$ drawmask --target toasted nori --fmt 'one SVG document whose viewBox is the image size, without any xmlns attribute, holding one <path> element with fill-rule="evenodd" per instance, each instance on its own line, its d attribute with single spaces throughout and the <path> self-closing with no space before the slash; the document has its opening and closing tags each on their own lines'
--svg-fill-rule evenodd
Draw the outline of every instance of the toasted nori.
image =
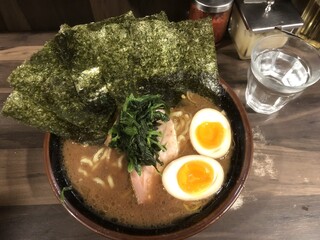
<svg viewBox="0 0 320 240">
<path fill-rule="evenodd" d="M 98 30 L 98 26 L 91 24 L 70 28 L 64 25 L 61 30 L 54 39 L 46 44 L 42 50 L 32 56 L 30 60 L 26 62 L 11 74 L 9 81 L 13 87 L 28 96 L 33 98 L 35 102 L 40 104 L 55 112 L 59 117 L 81 128 L 85 128 L 89 127 L 94 131 L 102 131 L 107 132 L 112 123 L 110 119 L 114 114 L 116 108 L 114 99 L 104 97 L 104 109 L 99 109 L 95 108 L 90 104 L 84 101 L 75 90 L 75 85 L 73 81 L 73 76 L 75 79 L 81 70 L 81 66 L 75 67 L 75 63 L 79 63 L 87 66 L 89 62 L 84 52 L 91 52 L 92 42 L 84 38 L 90 36 L 88 30 L 82 30 L 88 28 L 90 29 L 94 27 Z M 115 21 L 120 21 L 131 18 L 133 15 L 129 13 L 125 15 L 104 21 L 105 24 Z M 80 55 L 82 57 L 79 62 L 76 57 L 73 53 Z M 101 29 L 104 25 L 98 23 Z M 95 52 L 92 56 L 99 56 Z M 79 37 L 75 38 L 75 32 Z M 85 41 L 81 42 L 81 36 Z M 76 48 L 74 50 L 70 45 Z M 89 45 L 84 43 L 90 43 Z"/>
<path fill-rule="evenodd" d="M 37 104 L 31 99 L 18 91 L 14 90 L 7 99 L 5 104 L 2 110 L 4 115 L 12 117 L 24 123 L 37 128 L 44 131 L 48 131 L 63 137 L 80 141 L 95 142 L 99 139 L 104 140 L 106 136 L 104 132 L 94 132 L 90 129 L 86 129 L 86 131 L 60 118 L 53 112 L 49 110 L 42 107 L 41 105 Z"/>
<path fill-rule="evenodd" d="M 119 107 L 127 96 L 132 93 L 136 95 L 147 94 L 161 94 L 170 106 L 176 104 L 182 94 L 189 90 L 211 98 L 217 88 L 217 66 L 212 27 L 210 19 L 195 21 L 169 22 L 166 15 L 162 13 L 142 18 L 135 18 L 131 12 L 124 15 L 112 18 L 96 23 L 92 23 L 70 27 L 64 24 L 54 39 L 45 44 L 44 48 L 37 53 L 11 73 L 8 80 L 15 90 L 9 97 L 2 110 L 4 114 L 46 131 L 52 132 L 60 136 L 80 141 L 99 141 L 113 123 L 115 114 Z"/>
<path fill-rule="evenodd" d="M 64 69 L 62 65 L 54 58 L 49 45 L 45 45 L 44 49 L 33 55 L 31 59 L 12 73 L 8 79 L 14 88 L 23 94 L 33 99 L 34 102 L 54 112 L 59 118 L 69 122 L 81 128 L 86 128 L 90 127 L 93 131 L 107 131 L 110 126 L 109 120 L 113 115 L 115 111 L 114 101 L 111 100 L 110 106 L 107 107 L 108 112 L 104 111 L 103 113 L 97 112 L 92 112 L 90 107 L 81 101 L 81 99 L 75 90 L 75 88 L 70 76 L 70 71 Z M 89 126 L 87 122 L 91 123 Z"/>
<path fill-rule="evenodd" d="M 212 100 L 219 90 L 218 73 L 217 68 L 216 55 L 212 30 L 210 27 L 211 23 L 205 20 L 199 21 L 184 21 L 176 23 L 170 23 L 171 33 L 176 33 L 169 36 L 172 38 L 167 44 L 163 44 L 161 57 L 157 58 L 162 60 L 158 62 L 156 67 L 150 60 L 141 66 L 147 66 L 141 70 L 140 77 L 136 83 L 139 94 L 149 94 L 153 92 L 161 94 L 169 104 L 174 105 L 180 100 L 181 94 L 187 91 L 193 91 Z M 161 40 L 166 41 L 168 37 Z M 161 49 L 161 46 L 154 45 Z M 151 57 L 145 59 L 153 58 Z"/>
</svg>

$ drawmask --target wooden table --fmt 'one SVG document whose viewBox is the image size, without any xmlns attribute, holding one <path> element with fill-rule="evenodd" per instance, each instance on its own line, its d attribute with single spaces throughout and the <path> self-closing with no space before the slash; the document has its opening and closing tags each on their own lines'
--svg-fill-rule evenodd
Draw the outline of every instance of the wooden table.
<svg viewBox="0 0 320 240">
<path fill-rule="evenodd" d="M 301 96 L 278 113 L 270 116 L 258 114 L 248 109 L 248 114 L 252 128 L 254 139 L 254 155 L 252 167 L 244 189 L 232 208 L 219 220 L 208 228 L 190 239 L 298 239 L 320 239 L 320 100 L 320 83 L 310 88 Z M 23 125 L 14 120 L 0 116 L 0 239 L 6 240 L 45 239 L 104 239 L 89 230 L 72 217 L 59 203 L 51 190 L 44 170 L 43 153 L 42 147 L 44 134 L 37 130 Z M 35 34 L 25 33 L 0 34 L 0 105 L 2 109 L 3 102 L 12 90 L 6 80 L 11 71 L 34 52 L 41 48 L 45 42 L 53 37 L 54 33 L 39 33 Z M 231 85 L 240 98 L 244 103 L 244 91 L 246 83 L 246 72 L 250 61 L 239 60 L 236 52 L 230 40 L 226 40 L 218 48 L 218 58 L 220 75 Z"/>
</svg>

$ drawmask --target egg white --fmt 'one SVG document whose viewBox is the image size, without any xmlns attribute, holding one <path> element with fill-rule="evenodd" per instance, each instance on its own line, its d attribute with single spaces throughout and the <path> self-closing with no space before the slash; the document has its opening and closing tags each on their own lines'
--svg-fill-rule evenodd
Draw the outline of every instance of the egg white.
<svg viewBox="0 0 320 240">
<path fill-rule="evenodd" d="M 206 156 L 196 155 L 187 155 L 189 156 L 184 156 L 177 159 L 169 163 L 164 170 L 162 174 L 162 182 L 164 187 L 169 194 L 178 199 L 188 201 L 198 200 L 206 198 L 216 193 L 221 187 L 223 183 L 224 179 L 224 171 L 222 167 L 219 162 L 211 158 Z M 214 173 L 214 178 L 210 186 L 199 193 L 188 193 L 182 190 L 179 185 L 177 178 L 178 171 L 184 164 L 190 161 L 196 161 L 194 160 L 202 161 L 207 163 L 212 166 Z"/>
<path fill-rule="evenodd" d="M 191 122 L 189 134 L 191 142 L 194 148 L 199 154 L 207 156 L 214 158 L 219 158 L 224 156 L 228 152 L 231 145 L 231 128 L 228 120 L 222 113 L 217 110 L 210 108 L 205 108 L 198 111 L 194 116 Z M 198 141 L 196 135 L 196 130 L 199 125 L 204 122 L 217 122 L 221 123 L 225 130 L 223 140 L 220 146 L 216 148 L 207 149 L 202 146 Z"/>
</svg>

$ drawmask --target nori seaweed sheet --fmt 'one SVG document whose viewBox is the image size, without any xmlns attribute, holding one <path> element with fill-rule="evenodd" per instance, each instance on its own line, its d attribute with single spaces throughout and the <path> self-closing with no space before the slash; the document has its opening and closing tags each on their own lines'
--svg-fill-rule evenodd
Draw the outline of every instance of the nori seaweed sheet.
<svg viewBox="0 0 320 240">
<path fill-rule="evenodd" d="M 184 21 L 176 23 L 171 23 L 170 29 L 173 34 L 169 35 L 172 39 L 167 44 L 163 44 L 158 47 L 162 49 L 161 60 L 158 66 L 152 66 L 152 63 L 143 65 L 147 66 L 141 71 L 146 74 L 141 74 L 136 87 L 139 91 L 139 94 L 146 94 L 156 92 L 162 95 L 169 104 L 174 105 L 180 100 L 181 94 L 189 90 L 211 99 L 216 95 L 220 88 L 219 87 L 215 47 L 213 41 L 212 29 L 210 29 L 211 23 L 205 20 L 199 21 Z M 161 40 L 166 41 L 168 37 Z"/>
<path fill-rule="evenodd" d="M 9 96 L 6 101 L 6 103 L 3 108 L 3 112 L 5 116 L 10 116 L 24 123 L 37 128 L 44 131 L 48 131 L 60 136 L 67 138 L 77 139 L 78 141 L 95 142 L 98 140 L 96 139 L 104 140 L 106 136 L 104 132 L 100 133 L 94 132 L 90 129 L 82 129 L 58 117 L 55 113 L 43 108 L 41 105 L 37 104 L 31 99 L 18 91 L 14 90 Z"/>
<path fill-rule="evenodd" d="M 212 27 L 210 19 L 195 21 L 168 22 L 167 16 L 163 13 L 136 19 L 130 11 L 129 13 L 95 23 L 84 24 L 71 27 L 63 25 L 54 39 L 45 44 L 44 48 L 37 53 L 11 73 L 8 80 L 15 90 L 7 100 L 2 111 L 4 115 L 13 117 L 25 123 L 56 134 L 65 138 L 70 138 L 77 141 L 101 141 L 114 121 L 115 113 L 130 93 L 137 95 L 146 94 L 161 94 L 170 105 L 176 104 L 182 94 L 189 90 L 211 98 L 216 90 L 218 82 L 218 75 Z"/>
</svg>

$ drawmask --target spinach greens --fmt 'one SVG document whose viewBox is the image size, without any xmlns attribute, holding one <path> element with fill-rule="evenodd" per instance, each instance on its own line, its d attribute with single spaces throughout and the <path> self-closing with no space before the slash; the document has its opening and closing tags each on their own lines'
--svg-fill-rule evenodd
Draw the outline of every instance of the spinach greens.
<svg viewBox="0 0 320 240">
<path fill-rule="evenodd" d="M 119 118 L 114 126 L 110 129 L 111 139 L 109 146 L 118 149 L 126 154 L 128 163 L 128 172 L 132 172 L 134 169 L 141 176 L 141 166 L 153 166 L 156 168 L 157 162 L 162 166 L 162 162 L 159 159 L 159 152 L 166 150 L 165 146 L 160 144 L 159 139 L 161 136 L 161 132 L 157 130 L 157 129 L 160 124 L 169 120 L 168 109 L 165 103 L 159 95 L 145 95 L 141 97 L 135 97 L 131 94 L 125 101 L 122 107 Z"/>
</svg>

